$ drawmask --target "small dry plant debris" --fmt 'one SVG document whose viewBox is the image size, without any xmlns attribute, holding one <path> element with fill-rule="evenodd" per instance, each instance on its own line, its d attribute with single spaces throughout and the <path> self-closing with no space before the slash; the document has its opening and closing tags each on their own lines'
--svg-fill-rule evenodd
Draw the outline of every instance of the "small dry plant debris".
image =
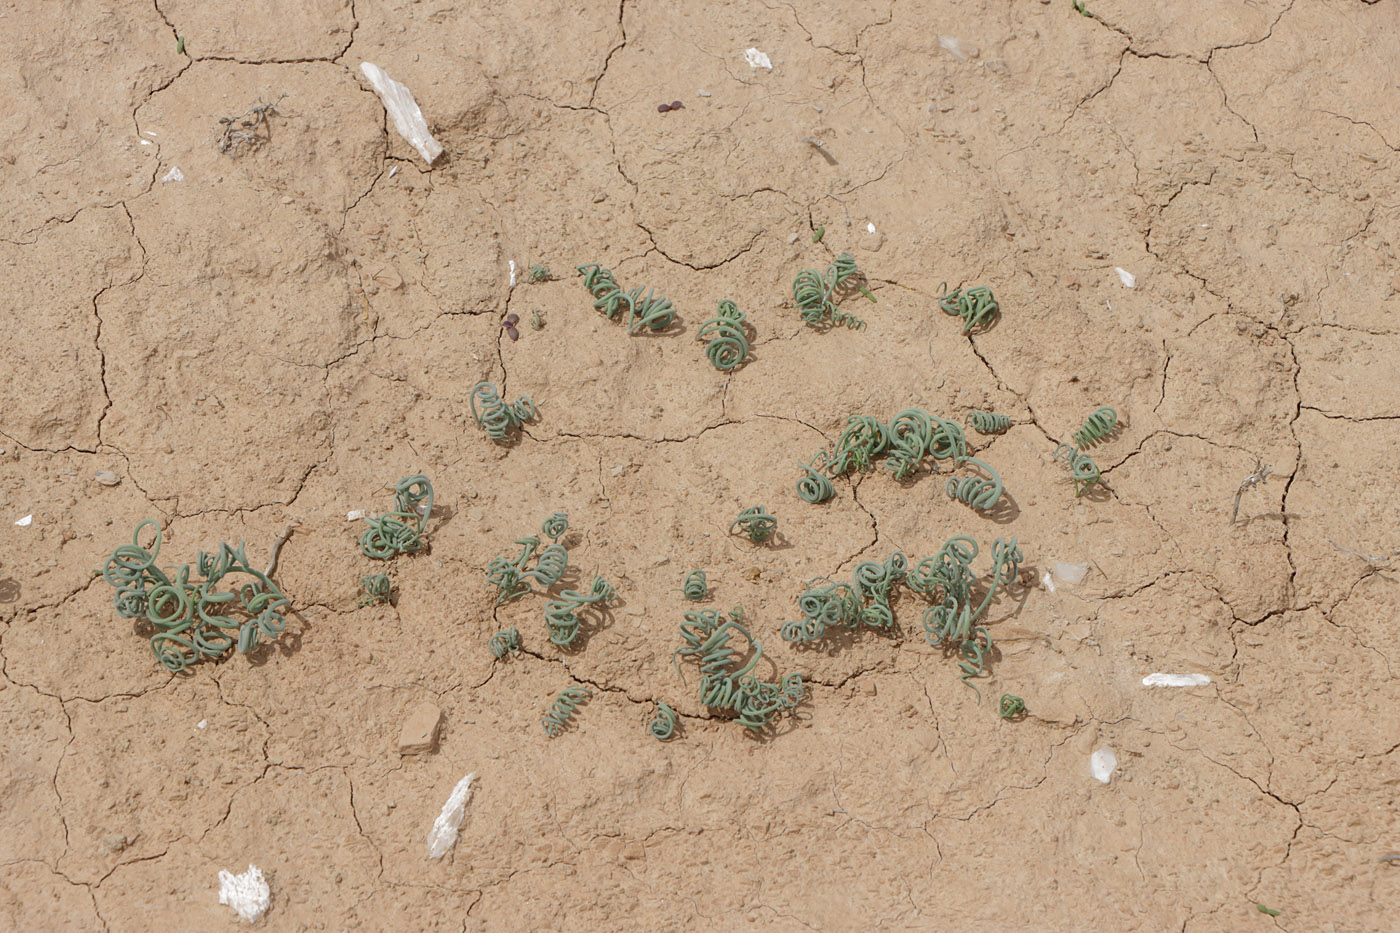
<svg viewBox="0 0 1400 933">
<path fill-rule="evenodd" d="M 222 127 L 222 132 L 217 145 L 220 153 L 236 158 L 261 147 L 270 137 L 269 117 L 277 113 L 276 107 L 286 97 L 285 93 L 275 101 L 268 103 L 261 102 L 240 115 L 220 118 L 219 123 Z"/>
</svg>

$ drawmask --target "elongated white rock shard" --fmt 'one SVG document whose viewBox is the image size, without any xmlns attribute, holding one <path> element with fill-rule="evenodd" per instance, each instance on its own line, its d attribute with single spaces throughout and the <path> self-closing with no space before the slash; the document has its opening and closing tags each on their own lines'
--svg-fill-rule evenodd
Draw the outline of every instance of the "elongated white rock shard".
<svg viewBox="0 0 1400 933">
<path fill-rule="evenodd" d="M 270 889 L 261 871 L 250 863 L 247 871 L 237 875 L 221 870 L 218 876 L 220 884 L 220 903 L 230 906 L 241 920 L 252 923 L 257 921 L 268 908 L 270 903 Z"/>
<path fill-rule="evenodd" d="M 471 786 L 476 777 L 476 773 L 469 773 L 454 788 L 435 821 L 428 837 L 427 858 L 432 859 L 439 859 L 450 850 L 458 838 L 458 830 L 464 817 L 466 806 L 470 798 Z"/>
<path fill-rule="evenodd" d="M 1122 284 L 1128 288 L 1134 288 L 1136 283 L 1136 277 L 1131 273 L 1120 267 L 1115 267 L 1115 270 L 1119 277 Z"/>
<path fill-rule="evenodd" d="M 361 71 L 374 88 L 392 119 L 397 132 L 416 149 L 430 166 L 443 153 L 443 147 L 431 136 L 421 111 L 412 94 L 406 86 L 392 79 L 378 66 L 368 62 L 361 62 Z"/>
<path fill-rule="evenodd" d="M 1114 771 L 1117 767 L 1118 763 L 1115 753 L 1110 749 L 1106 747 L 1094 752 L 1090 758 L 1090 768 L 1092 776 L 1101 783 L 1108 784 L 1111 780 Z"/>
<path fill-rule="evenodd" d="M 1144 677 L 1142 681 L 1143 686 L 1184 687 L 1204 686 L 1211 684 L 1211 677 L 1201 674 L 1181 674 L 1153 673 Z"/>
</svg>

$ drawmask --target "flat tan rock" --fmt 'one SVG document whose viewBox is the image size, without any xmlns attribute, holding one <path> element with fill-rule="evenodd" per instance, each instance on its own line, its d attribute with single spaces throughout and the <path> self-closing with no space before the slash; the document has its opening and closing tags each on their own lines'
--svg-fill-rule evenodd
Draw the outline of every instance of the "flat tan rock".
<svg viewBox="0 0 1400 933">
<path fill-rule="evenodd" d="M 402 755 L 430 753 L 436 750 L 441 719 L 441 710 L 433 703 L 424 701 L 410 709 L 402 727 L 398 741 L 398 751 Z"/>
</svg>

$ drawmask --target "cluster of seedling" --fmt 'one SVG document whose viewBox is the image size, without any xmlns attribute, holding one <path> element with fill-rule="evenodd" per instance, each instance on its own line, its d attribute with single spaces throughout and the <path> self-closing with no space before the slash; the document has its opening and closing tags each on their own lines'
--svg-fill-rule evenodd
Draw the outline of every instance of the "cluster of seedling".
<svg viewBox="0 0 1400 933">
<path fill-rule="evenodd" d="M 732 523 L 729 528 L 729 533 L 733 534 L 737 530 L 747 536 L 752 543 L 761 544 L 767 541 L 776 530 L 778 522 L 777 518 L 767 512 L 764 506 L 760 505 L 744 509 Z"/>
<path fill-rule="evenodd" d="M 393 510 L 380 515 L 364 517 L 366 528 L 359 540 L 360 549 L 365 556 L 373 560 L 385 561 L 405 553 L 415 553 L 427 547 L 426 524 L 434 503 L 434 492 L 431 482 L 421 473 L 402 478 L 396 485 Z M 365 606 L 390 601 L 392 586 L 387 571 L 361 578 L 362 592 L 358 605 Z"/>
<path fill-rule="evenodd" d="M 756 672 L 763 655 L 763 646 L 743 624 L 743 609 L 736 606 L 726 617 L 714 610 L 697 610 L 686 612 L 680 630 L 684 645 L 674 653 L 673 663 L 680 674 L 678 660 L 681 656 L 696 660 L 700 668 L 699 699 L 709 709 L 735 714 L 737 721 L 752 733 L 758 733 L 767 728 L 778 714 L 796 707 L 804 697 L 805 691 L 801 674 L 789 673 L 776 682 L 763 681 Z M 748 645 L 747 651 L 740 654 L 729 643 L 735 633 L 743 636 Z"/>
<path fill-rule="evenodd" d="M 1076 489 L 1076 497 L 1081 496 L 1100 481 L 1100 471 L 1095 463 L 1083 450 L 1094 445 L 1112 434 L 1117 425 L 1117 413 L 1112 407 L 1101 407 L 1091 414 L 1082 426 L 1073 435 L 1074 445 L 1059 443 L 1052 458 L 1057 461 L 1063 459 L 1070 471 L 1071 479 Z"/>
<path fill-rule="evenodd" d="M 838 309 L 838 304 L 846 291 L 859 291 L 874 303 L 874 297 L 858 283 L 862 275 L 853 256 L 848 252 L 841 252 L 823 274 L 816 269 L 802 269 L 792 283 L 793 298 L 803 322 L 814 328 L 845 326 L 855 329 L 863 329 L 866 323 L 858 317 Z"/>
<path fill-rule="evenodd" d="M 895 552 L 883 562 L 863 561 L 854 568 L 850 584 L 825 578 L 810 581 L 797 603 L 803 618 L 783 624 L 779 633 L 786 642 L 810 646 L 827 638 L 834 631 L 854 631 L 864 627 L 893 632 L 896 622 L 890 603 L 892 592 L 900 582 L 930 604 L 921 617 L 925 638 L 930 644 L 958 654 L 962 681 L 980 695 L 970 679 L 981 675 L 993 642 L 985 627 L 977 625 L 998 590 L 1017 578 L 1023 557 L 1016 540 L 996 539 L 992 549 L 993 565 L 989 582 L 982 588 L 970 566 L 980 551 L 975 539 L 962 535 L 950 538 L 936 554 L 910 567 L 904 553 Z M 983 591 L 980 601 L 975 598 L 980 587 Z"/>
<path fill-rule="evenodd" d="M 566 513 L 555 513 L 542 524 L 542 535 L 551 540 L 541 548 L 541 539 L 535 535 L 515 540 L 522 552 L 513 560 L 505 556 L 497 556 L 487 564 L 487 582 L 497 587 L 497 606 L 533 592 L 531 582 L 546 594 L 562 581 L 567 570 L 569 557 L 567 549 L 561 541 L 569 526 Z M 599 607 L 616 598 L 615 588 L 596 575 L 586 593 L 565 588 L 545 605 L 545 622 L 550 642 L 562 648 L 573 647 L 582 629 L 578 613 L 588 607 Z M 497 658 L 503 657 L 506 651 L 497 651 L 497 644 L 513 644 L 518 652 L 519 632 L 512 629 L 493 636 L 492 653 Z"/>
<path fill-rule="evenodd" d="M 235 547 L 223 542 L 214 555 L 199 551 L 194 571 L 202 580 L 194 580 L 188 563 L 170 572 L 155 565 L 161 546 L 160 525 L 150 518 L 137 525 L 130 544 L 119 545 L 109 556 L 101 572 L 102 579 L 116 590 L 114 605 L 120 618 L 144 620 L 156 629 L 149 643 L 156 660 L 167 670 L 178 673 L 201 659 L 219 660 L 235 649 L 244 655 L 256 649 L 263 639 L 275 640 L 284 630 L 290 601 L 270 578 L 275 569 L 276 549 L 266 572 L 251 567 L 242 542 Z M 143 531 L 148 525 L 156 530 L 150 550 L 139 542 Z"/>
<path fill-rule="evenodd" d="M 499 444 L 508 444 L 523 423 L 534 420 L 538 415 L 538 411 L 529 396 L 521 395 L 513 404 L 503 401 L 496 386 L 489 381 L 481 381 L 472 388 L 470 396 L 470 409 L 476 424 L 484 430 L 488 437 Z"/>
<path fill-rule="evenodd" d="M 276 107 L 286 95 L 282 95 L 275 101 L 268 103 L 261 102 L 238 116 L 219 118 L 219 124 L 223 127 L 217 145 L 219 153 L 235 158 L 261 147 L 270 137 L 269 117 L 277 113 Z M 183 39 L 179 39 L 181 50 L 183 52 Z"/>
<path fill-rule="evenodd" d="M 990 289 L 984 286 L 975 286 L 964 289 L 955 289 L 950 292 L 945 291 L 947 287 L 946 283 L 940 283 L 939 290 L 941 294 L 938 303 L 941 310 L 946 314 L 963 318 L 963 334 L 967 334 L 976 329 L 986 329 L 994 320 L 999 312 L 999 305 Z"/>
<path fill-rule="evenodd" d="M 951 460 L 955 466 L 973 466 L 987 473 L 986 477 L 949 478 L 945 488 L 946 495 L 982 511 L 992 510 L 1002 498 L 1003 486 L 1000 477 L 988 463 L 967 454 L 966 434 L 957 422 L 932 415 L 921 407 L 901 410 L 888 424 L 870 415 L 851 415 L 831 451 L 820 450 L 807 463 L 797 462 L 805 474 L 797 483 L 798 496 L 808 503 L 817 504 L 829 500 L 835 493 L 831 478 L 842 476 L 853 469 L 863 472 L 874 471 L 877 458 L 884 457 L 884 465 L 898 481 L 907 480 L 929 457 L 934 461 Z M 1009 424 L 1007 417 L 985 412 L 972 412 L 968 419 L 980 428 L 1003 431 Z"/>
<path fill-rule="evenodd" d="M 578 271 L 583 275 L 584 284 L 594 299 L 594 308 L 610 320 L 616 321 L 620 319 L 625 308 L 628 333 L 633 334 L 644 327 L 654 332 L 663 330 L 671 324 L 675 317 L 675 309 L 667 298 L 654 296 L 654 289 L 650 289 L 644 298 L 641 286 L 625 293 L 617 283 L 611 270 L 594 263 L 577 266 Z"/>
</svg>

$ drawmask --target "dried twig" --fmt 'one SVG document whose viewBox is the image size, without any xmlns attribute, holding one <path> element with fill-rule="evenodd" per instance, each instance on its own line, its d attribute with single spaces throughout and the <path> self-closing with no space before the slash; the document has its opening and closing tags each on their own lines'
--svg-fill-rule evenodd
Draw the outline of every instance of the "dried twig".
<svg viewBox="0 0 1400 933">
<path fill-rule="evenodd" d="M 1273 471 L 1271 467 L 1264 465 L 1260 459 L 1256 458 L 1254 471 L 1242 480 L 1235 495 L 1230 525 L 1235 524 L 1242 496 L 1246 490 L 1264 481 Z"/>
<path fill-rule="evenodd" d="M 1369 556 L 1341 546 L 1334 540 L 1329 537 L 1328 540 L 1334 548 L 1346 554 L 1357 557 L 1371 564 L 1382 564 L 1388 562 L 1397 555 L 1400 555 L 1400 550 L 1393 551 L 1388 554 L 1378 557 Z"/>
<path fill-rule="evenodd" d="M 222 153 L 234 158 L 260 147 L 270 136 L 268 125 L 268 117 L 277 112 L 276 107 L 286 95 L 284 94 L 275 101 L 268 103 L 261 102 L 239 116 L 220 118 L 219 123 L 224 127 L 218 143 L 218 150 Z"/>
<path fill-rule="evenodd" d="M 271 579 L 276 569 L 281 548 L 292 533 L 301 524 L 299 520 L 293 520 L 286 525 L 275 540 L 271 550 L 270 559 L 264 576 Z"/>
</svg>

